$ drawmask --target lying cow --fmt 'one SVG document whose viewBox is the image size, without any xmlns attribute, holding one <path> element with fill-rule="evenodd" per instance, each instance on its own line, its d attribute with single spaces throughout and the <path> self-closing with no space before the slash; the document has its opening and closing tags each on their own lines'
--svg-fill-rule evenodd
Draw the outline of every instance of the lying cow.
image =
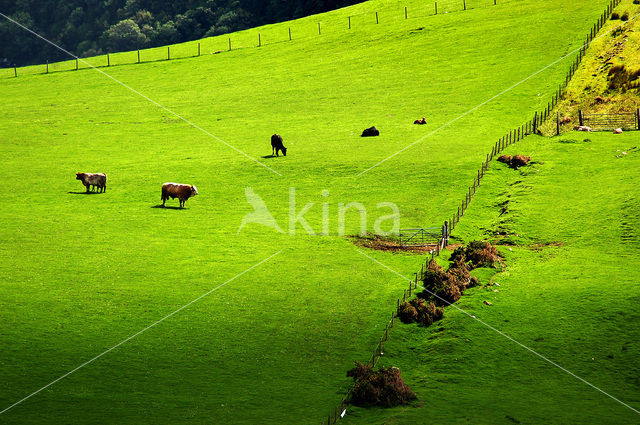
<svg viewBox="0 0 640 425">
<path fill-rule="evenodd" d="M 415 119 L 414 124 L 423 125 L 427 124 L 426 119 L 425 117 L 422 117 L 422 119 L 416 120 Z"/>
<path fill-rule="evenodd" d="M 106 191 L 107 174 L 103 173 L 76 173 L 76 179 L 81 181 L 85 187 L 87 193 L 92 189 L 97 188 L 98 192 L 102 192 Z"/>
<path fill-rule="evenodd" d="M 379 136 L 379 130 L 374 126 L 371 127 L 366 129 L 362 132 L 361 137 L 372 137 Z"/>
<path fill-rule="evenodd" d="M 281 152 L 282 150 L 283 156 L 286 156 L 287 149 L 283 144 L 283 140 L 281 136 L 277 134 L 275 134 L 271 136 L 272 156 L 274 152 L 277 157 L 280 150 Z"/>
<path fill-rule="evenodd" d="M 161 199 L 163 203 L 163 207 L 165 206 L 165 202 L 170 198 L 174 199 L 175 198 L 179 199 L 180 208 L 183 208 L 185 203 L 189 198 L 198 194 L 198 192 L 195 186 L 191 185 L 175 183 L 164 183 L 162 186 L 162 192 Z"/>
</svg>

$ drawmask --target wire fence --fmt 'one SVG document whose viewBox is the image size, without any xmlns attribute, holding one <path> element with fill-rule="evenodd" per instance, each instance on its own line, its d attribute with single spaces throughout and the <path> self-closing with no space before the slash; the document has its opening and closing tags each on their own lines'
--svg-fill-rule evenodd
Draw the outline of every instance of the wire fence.
<svg viewBox="0 0 640 425">
<path fill-rule="evenodd" d="M 9 78 L 30 75 L 37 75 L 97 68 L 196 58 L 205 55 L 215 54 L 250 48 L 255 48 L 295 41 L 304 41 L 330 34 L 347 34 L 364 28 L 369 29 L 400 21 L 414 22 L 421 19 L 476 9 L 488 8 L 513 2 L 518 0 L 441 0 L 426 3 L 422 8 L 410 8 L 406 6 L 389 7 L 381 10 L 366 9 L 367 4 L 346 11 L 319 21 L 317 16 L 302 18 L 292 25 L 274 24 L 224 35 L 166 46 L 115 53 L 111 53 L 85 58 L 75 58 L 65 61 L 51 62 L 47 61 L 43 64 L 21 67 L 0 68 L 0 77 Z"/>
<path fill-rule="evenodd" d="M 385 330 L 376 347 L 368 364 L 374 367 L 383 352 L 383 345 L 388 340 L 390 330 L 393 326 L 401 303 L 406 302 L 415 292 L 418 287 L 418 282 L 424 279 L 426 270 L 430 261 L 435 259 L 447 246 L 452 232 L 460 221 L 474 196 L 492 160 L 505 149 L 535 132 L 540 125 L 548 119 L 553 108 L 566 93 L 567 87 L 586 53 L 588 47 L 609 18 L 614 8 L 620 4 L 621 0 L 611 0 L 606 9 L 591 30 L 575 58 L 572 62 L 565 78 L 564 84 L 561 84 L 546 107 L 540 111 L 536 111 L 531 119 L 520 126 L 510 131 L 495 143 L 474 178 L 473 183 L 466 192 L 464 199 L 444 225 L 442 234 L 435 249 L 431 250 L 422 264 L 420 270 L 414 274 L 414 279 L 404 291 L 402 298 L 397 300 L 395 311 L 391 315 L 390 320 L 386 323 Z M 346 410 L 352 389 L 348 393 L 336 407 L 323 424 L 333 425 L 346 414 Z"/>
</svg>

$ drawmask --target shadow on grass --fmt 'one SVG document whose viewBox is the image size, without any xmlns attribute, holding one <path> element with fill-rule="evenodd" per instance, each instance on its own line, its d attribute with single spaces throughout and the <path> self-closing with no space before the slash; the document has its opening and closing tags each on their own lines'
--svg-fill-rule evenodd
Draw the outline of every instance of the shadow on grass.
<svg viewBox="0 0 640 425">
<path fill-rule="evenodd" d="M 100 194 L 104 192 L 92 192 L 94 191 L 88 192 L 84 191 L 80 192 L 69 191 L 68 194 L 85 195 L 91 195 Z"/>
<path fill-rule="evenodd" d="M 272 154 L 271 155 L 267 155 L 260 157 L 264 159 L 274 158 L 278 158 L 280 157 Z"/>
<path fill-rule="evenodd" d="M 151 208 L 163 209 L 178 210 L 185 210 L 186 208 L 177 207 L 173 206 L 164 206 L 161 204 L 157 204 L 159 205 L 152 206 Z"/>
</svg>

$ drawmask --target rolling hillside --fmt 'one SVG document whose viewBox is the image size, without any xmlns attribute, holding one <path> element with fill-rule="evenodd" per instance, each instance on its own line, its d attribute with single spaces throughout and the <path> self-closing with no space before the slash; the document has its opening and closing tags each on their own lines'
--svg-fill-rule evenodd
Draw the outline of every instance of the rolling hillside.
<svg viewBox="0 0 640 425">
<path fill-rule="evenodd" d="M 165 48 L 141 52 L 146 63 L 135 64 L 136 51 L 110 56 L 112 67 L 100 69 L 148 98 L 144 98 L 92 69 L 42 74 L 42 66 L 19 70 L 18 79 L 8 69 L 0 80 L 0 133 L 4 154 L 0 162 L 0 195 L 2 199 L 0 314 L 2 322 L 0 381 L 11 383 L 0 390 L 1 411 L 152 324 L 149 329 L 0 415 L 3 423 L 136 423 L 320 423 L 351 385 L 345 374 L 355 360 L 367 359 L 405 282 L 384 274 L 338 232 L 338 203 L 360 202 L 367 210 L 368 229 L 388 211 L 377 204 L 391 201 L 399 207 L 401 227 L 437 225 L 448 218 L 493 142 L 546 102 L 567 70 L 563 62 L 528 78 L 577 47 L 607 3 L 551 0 L 468 1 L 465 13 L 453 2 L 442 2 L 437 17 L 421 3 L 374 0 L 334 12 L 233 34 L 231 52 L 209 53 L 227 48 L 228 36 L 202 40 L 202 57 L 164 61 Z M 183 210 L 158 208 L 161 184 L 167 180 L 195 184 L 200 192 Z M 254 210 L 244 197 L 248 187 L 262 198 L 285 234 L 254 223 L 237 232 L 246 214 Z M 105 194 L 87 196 L 73 174 L 80 171 L 107 172 L 110 184 Z M 408 276 L 423 261 L 420 256 L 376 252 L 373 257 Z M 317 235 L 309 235 L 299 223 L 293 236 L 288 221 L 292 188 L 298 213 L 309 202 L 315 203 L 305 217 Z M 271 134 L 280 133 L 289 149 L 287 157 L 269 158 Z M 465 238 L 480 235 L 477 228 L 493 225 L 478 217 L 459 230 Z M 461 390 L 447 384 L 440 403 L 457 405 Z M 399 411 L 358 412 L 350 420 L 370 421 Z M 411 356 L 395 356 L 398 364 L 416 380 L 424 371 L 410 368 Z M 347 235 L 359 232 L 359 216 L 352 210 L 345 217 Z M 518 355 L 511 360 L 512 371 L 529 371 L 531 362 Z M 382 131 L 377 139 L 362 139 L 359 132 L 373 124 Z M 196 43 L 170 47 L 177 57 L 193 53 Z M 322 230 L 323 202 L 328 204 L 329 232 Z M 454 422 L 459 416 L 441 408 L 441 422 Z M 51 71 L 73 69 L 75 62 L 51 65 Z M 494 336 L 481 329 L 471 331 L 494 344 Z M 470 412 L 469 421 L 478 424 L 486 417 Z M 424 115 L 430 123 L 425 127 L 411 124 Z M 420 391 L 426 409 L 433 394 Z M 454 384 L 458 378 L 446 374 L 442 382 Z M 241 154 L 238 150 L 268 166 L 277 174 Z M 209 295 L 168 317 L 203 294 Z M 432 414 L 416 408 L 428 423 Z M 91 63 L 104 64 L 106 58 L 93 58 Z M 479 400 L 469 390 L 467 402 Z M 552 148 L 539 141 L 543 153 Z M 193 127 L 170 111 L 199 126 Z"/>
</svg>

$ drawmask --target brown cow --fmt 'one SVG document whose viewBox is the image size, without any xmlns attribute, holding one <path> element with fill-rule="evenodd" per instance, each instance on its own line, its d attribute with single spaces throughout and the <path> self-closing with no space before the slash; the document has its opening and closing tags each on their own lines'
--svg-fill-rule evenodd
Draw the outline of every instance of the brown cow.
<svg viewBox="0 0 640 425">
<path fill-rule="evenodd" d="M 185 203 L 189 198 L 198 194 L 197 188 L 193 185 L 182 184 L 178 183 L 164 183 L 162 186 L 162 192 L 161 199 L 163 203 L 163 207 L 165 206 L 165 202 L 170 198 L 174 199 L 175 198 L 179 199 L 180 208 L 183 208 Z"/>
<path fill-rule="evenodd" d="M 76 173 L 76 179 L 81 181 L 85 187 L 87 193 L 92 189 L 97 188 L 99 192 L 105 192 L 106 190 L 107 175 L 104 173 Z"/>
<path fill-rule="evenodd" d="M 422 117 L 422 119 L 416 120 L 415 119 L 414 124 L 423 125 L 427 124 L 426 119 L 425 117 Z"/>
</svg>

